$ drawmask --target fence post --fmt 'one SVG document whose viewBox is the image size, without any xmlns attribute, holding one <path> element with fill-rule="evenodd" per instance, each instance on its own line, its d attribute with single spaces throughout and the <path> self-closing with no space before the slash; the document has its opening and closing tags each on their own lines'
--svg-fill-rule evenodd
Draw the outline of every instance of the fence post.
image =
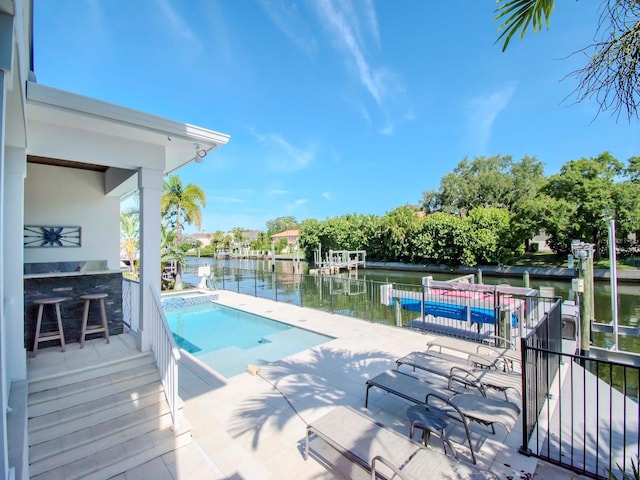
<svg viewBox="0 0 640 480">
<path fill-rule="evenodd" d="M 254 270 L 254 296 L 258 297 L 257 292 L 257 270 Z"/>
<path fill-rule="evenodd" d="M 371 320 L 373 323 L 374 319 L 374 295 L 375 295 L 373 287 L 373 280 L 369 280 L 370 284 L 371 299 L 370 300 L 370 314 Z"/>
<path fill-rule="evenodd" d="M 277 277 L 277 273 L 274 269 L 273 273 L 275 281 L 275 301 L 278 301 L 278 284 Z"/>
<path fill-rule="evenodd" d="M 223 290 L 226 290 L 225 285 L 225 268 L 223 265 L 222 270 L 222 278 Z"/>
<path fill-rule="evenodd" d="M 300 302 L 300 307 L 303 307 L 303 287 L 302 289 L 304 278 L 304 274 L 300 273 L 299 274 L 299 284 L 298 282 L 299 287 L 298 287 Z"/>
<path fill-rule="evenodd" d="M 522 396 L 521 394 L 522 410 L 522 444 L 519 450 L 520 453 L 527 456 L 531 456 L 532 453 L 528 446 L 529 441 L 528 422 L 528 393 L 527 386 L 528 382 L 527 375 L 528 368 L 526 363 L 527 359 L 527 343 L 525 338 L 520 339 L 521 362 Z"/>
<path fill-rule="evenodd" d="M 329 284 L 330 304 L 330 312 L 333 313 L 334 313 L 333 297 L 333 278 L 330 274 L 329 279 Z"/>
<path fill-rule="evenodd" d="M 402 327 L 402 302 L 400 297 L 394 297 L 395 310 L 394 311 L 395 325 L 398 327 Z"/>
</svg>

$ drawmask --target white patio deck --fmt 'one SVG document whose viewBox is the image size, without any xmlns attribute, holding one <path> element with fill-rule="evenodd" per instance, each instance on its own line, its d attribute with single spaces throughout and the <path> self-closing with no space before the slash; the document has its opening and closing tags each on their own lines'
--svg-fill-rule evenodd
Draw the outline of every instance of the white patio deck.
<svg viewBox="0 0 640 480">
<path fill-rule="evenodd" d="M 368 478 L 364 471 L 335 454 L 319 440 L 312 441 L 312 457 L 305 462 L 302 455 L 306 425 L 338 405 L 347 405 L 364 410 L 365 380 L 387 369 L 394 368 L 396 359 L 414 350 L 423 350 L 431 335 L 371 323 L 356 319 L 221 290 L 219 303 L 332 336 L 334 340 L 261 368 L 259 377 L 244 373 L 228 380 L 185 356 L 180 368 L 180 396 L 185 401 L 184 414 L 193 425 L 193 443 L 115 478 L 130 480 L 139 478 L 176 479 L 224 478 L 237 480 L 288 479 Z M 472 425 L 478 468 L 490 470 L 502 478 L 531 478 L 537 467 L 538 460 L 520 455 L 521 432 L 519 423 L 509 434 L 499 425 L 494 436 L 485 427 Z M 36 359 L 29 359 L 29 376 L 35 376 L 71 368 L 79 362 L 86 364 L 114 354 L 110 349 L 134 349 L 133 341 L 126 335 L 115 338 L 109 346 L 103 340 L 91 341 L 82 351 L 72 343 L 64 354 L 57 348 L 42 350 Z M 385 424 L 407 435 L 409 427 L 405 414 L 409 402 L 372 388 L 368 412 Z M 544 467 L 544 473 L 535 477 L 547 480 L 572 477 L 566 470 Z M 470 455 L 460 441 L 456 447 L 460 460 L 470 463 Z M 286 395 L 286 399 L 262 376 Z"/>
</svg>

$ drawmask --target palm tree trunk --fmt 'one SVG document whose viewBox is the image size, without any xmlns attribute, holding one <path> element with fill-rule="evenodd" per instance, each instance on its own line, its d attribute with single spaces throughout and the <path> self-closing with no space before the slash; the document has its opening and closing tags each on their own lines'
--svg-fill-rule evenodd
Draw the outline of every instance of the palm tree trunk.
<svg viewBox="0 0 640 480">
<path fill-rule="evenodd" d="M 174 290 L 181 290 L 183 289 L 182 276 L 182 265 L 180 261 L 176 261 L 176 272 L 175 279 Z"/>
</svg>

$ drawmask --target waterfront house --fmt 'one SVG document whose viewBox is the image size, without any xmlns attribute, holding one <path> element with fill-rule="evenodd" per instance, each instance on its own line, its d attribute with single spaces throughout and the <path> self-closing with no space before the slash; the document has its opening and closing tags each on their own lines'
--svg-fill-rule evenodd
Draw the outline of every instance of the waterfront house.
<svg viewBox="0 0 640 480">
<path fill-rule="evenodd" d="M 291 229 L 293 230 L 288 230 L 272 235 L 271 238 L 274 243 L 277 243 L 284 239 L 286 241 L 286 245 L 282 253 L 291 253 L 293 246 L 298 245 L 299 235 L 299 229 Z"/>
<path fill-rule="evenodd" d="M 0 231 L 2 235 L 0 270 L 0 289 L 2 293 L 0 344 L 1 378 L 0 401 L 2 408 L 0 419 L 0 478 L 29 479 L 27 412 L 27 356 L 32 344 L 35 307 L 32 302 L 44 296 L 70 297 L 65 304 L 63 323 L 68 342 L 77 341 L 81 306 L 77 294 L 88 291 L 108 291 L 109 330 L 119 334 L 123 329 L 122 320 L 119 227 L 120 198 L 138 189 L 140 200 L 140 270 L 137 345 L 140 352 L 148 352 L 156 346 L 149 323 L 154 309 L 154 296 L 160 292 L 160 200 L 164 176 L 196 158 L 200 159 L 228 141 L 227 135 L 201 127 L 173 121 L 37 83 L 33 55 L 33 0 L 7 0 L 0 3 L 0 64 L 2 147 L 0 154 Z"/>
</svg>

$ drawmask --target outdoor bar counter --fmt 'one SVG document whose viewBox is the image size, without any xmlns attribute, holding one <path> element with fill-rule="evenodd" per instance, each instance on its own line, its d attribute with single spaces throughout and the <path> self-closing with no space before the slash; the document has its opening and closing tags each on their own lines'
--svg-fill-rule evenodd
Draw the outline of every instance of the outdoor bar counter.
<svg viewBox="0 0 640 480">
<path fill-rule="evenodd" d="M 106 269 L 106 261 L 88 262 L 29 263 L 24 266 L 25 349 L 32 351 L 34 342 L 37 318 L 38 306 L 34 301 L 45 298 L 62 297 L 67 299 L 59 304 L 66 344 L 80 342 L 84 302 L 79 296 L 87 294 L 105 293 L 109 296 L 104 298 L 109 335 L 115 335 L 123 333 L 122 296 L 122 271 Z M 41 333 L 57 329 L 54 305 L 45 305 Z M 100 323 L 100 307 L 98 302 L 92 300 L 89 311 L 89 325 L 96 325 Z M 60 340 L 51 340 L 40 344 L 38 348 L 60 345 Z M 103 332 L 87 335 L 86 339 L 104 337 Z"/>
</svg>

